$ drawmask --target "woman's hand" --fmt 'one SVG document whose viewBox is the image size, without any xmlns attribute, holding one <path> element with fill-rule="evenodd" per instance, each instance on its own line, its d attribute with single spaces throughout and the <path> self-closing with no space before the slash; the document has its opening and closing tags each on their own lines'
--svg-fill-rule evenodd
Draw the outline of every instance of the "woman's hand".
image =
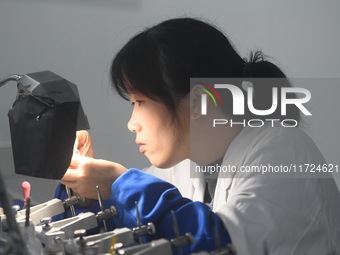
<svg viewBox="0 0 340 255">
<path fill-rule="evenodd" d="M 86 157 L 78 154 L 74 154 L 71 163 L 70 168 L 66 172 L 61 181 L 65 185 L 70 188 L 81 196 L 86 198 L 93 199 L 97 199 L 97 193 L 96 186 L 98 186 L 100 190 L 103 199 L 107 199 L 110 198 L 111 192 L 111 186 L 114 181 L 122 174 L 127 170 L 124 166 L 114 162 Z M 78 148 L 84 149 L 84 150 L 79 153 L 83 153 L 85 149 L 85 153 L 92 153 L 83 146 L 79 146 Z M 79 140 L 79 143 L 83 140 Z M 91 146 L 87 148 L 93 148 Z"/>
<path fill-rule="evenodd" d="M 94 151 L 91 138 L 89 133 L 85 130 L 81 130 L 76 132 L 76 139 L 75 141 L 73 153 L 75 154 L 79 154 L 83 156 L 92 157 L 94 157 Z"/>
</svg>

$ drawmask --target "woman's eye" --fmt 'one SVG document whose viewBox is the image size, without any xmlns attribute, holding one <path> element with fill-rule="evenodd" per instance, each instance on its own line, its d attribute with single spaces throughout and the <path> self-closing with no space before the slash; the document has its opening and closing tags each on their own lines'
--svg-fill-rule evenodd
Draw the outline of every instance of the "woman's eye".
<svg viewBox="0 0 340 255">
<path fill-rule="evenodd" d="M 137 100 L 133 102 L 130 103 L 133 105 L 138 104 L 139 107 L 141 105 L 143 101 L 141 100 Z"/>
</svg>

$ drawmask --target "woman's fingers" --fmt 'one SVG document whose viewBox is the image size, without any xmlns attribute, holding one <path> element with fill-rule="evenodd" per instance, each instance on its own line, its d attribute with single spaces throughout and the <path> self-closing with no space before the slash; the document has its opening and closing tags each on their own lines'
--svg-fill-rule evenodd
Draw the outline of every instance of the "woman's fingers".
<svg viewBox="0 0 340 255">
<path fill-rule="evenodd" d="M 80 163 L 81 163 L 81 161 L 85 160 L 85 157 L 81 156 L 83 155 L 77 154 L 73 154 L 70 164 L 70 168 L 69 166 L 70 169 L 74 169 L 78 168 Z"/>
<path fill-rule="evenodd" d="M 61 181 L 64 185 L 67 182 L 73 182 L 77 181 L 78 177 L 78 173 L 77 170 L 69 169 L 68 169 L 64 175 L 61 180 Z"/>
<path fill-rule="evenodd" d="M 82 156 L 94 157 L 94 152 L 91 138 L 89 133 L 85 130 L 81 130 L 76 132 L 76 140 L 74 146 L 74 153 L 84 155 Z"/>
<path fill-rule="evenodd" d="M 79 173 L 79 169 L 78 168 L 81 162 L 85 160 L 85 157 L 82 156 L 78 154 L 73 154 L 70 165 L 68 169 L 61 180 L 62 182 L 69 181 L 77 181 Z"/>
<path fill-rule="evenodd" d="M 60 182 L 69 187 L 82 196 L 87 198 L 96 199 L 97 195 L 96 185 L 100 188 L 103 199 L 107 199 L 110 198 L 111 190 L 111 186 L 114 181 L 117 178 L 127 170 L 125 167 L 117 163 L 105 160 L 90 158 L 92 157 L 86 157 L 79 154 L 74 154 L 71 161 L 69 169 L 66 172 Z"/>
</svg>

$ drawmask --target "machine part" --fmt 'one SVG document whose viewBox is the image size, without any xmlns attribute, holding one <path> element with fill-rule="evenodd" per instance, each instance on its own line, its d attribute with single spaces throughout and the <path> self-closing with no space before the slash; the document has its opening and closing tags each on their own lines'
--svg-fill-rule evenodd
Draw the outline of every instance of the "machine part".
<svg viewBox="0 0 340 255">
<path fill-rule="evenodd" d="M 0 87 L 11 81 L 17 82 L 17 94 L 16 99 L 8 113 L 11 135 L 11 140 L 15 170 L 16 173 L 30 176 L 60 180 L 67 170 L 72 157 L 74 141 L 77 130 L 89 129 L 88 121 L 81 105 L 78 91 L 76 85 L 69 81 L 50 71 L 43 71 L 22 75 L 14 74 L 0 79 Z M 34 146 L 25 146 L 28 144 L 34 144 Z"/>
<path fill-rule="evenodd" d="M 44 248 L 44 252 L 48 254 L 56 254 L 64 250 L 64 245 L 68 239 L 73 239 L 74 235 L 74 231 L 81 229 L 89 230 L 98 226 L 96 218 L 94 214 L 90 212 L 82 213 L 74 217 L 73 217 L 55 222 L 48 222 L 48 218 L 45 218 L 44 226 L 40 225 L 35 228 L 38 238 L 41 242 Z"/>
<path fill-rule="evenodd" d="M 96 185 L 97 196 L 99 205 L 102 213 L 103 211 L 104 213 L 104 210 L 102 202 L 102 198 L 99 187 L 97 186 Z M 103 221 L 104 231 L 107 232 L 107 226 L 106 221 L 104 218 Z"/>
<path fill-rule="evenodd" d="M 6 77 L 1 78 L 0 81 L 0 87 L 4 86 L 7 83 L 11 81 L 14 81 L 19 82 L 19 81 L 22 77 L 23 76 L 16 74 L 12 74 L 14 75 L 10 75 Z"/>
<path fill-rule="evenodd" d="M 111 231 L 102 233 L 94 235 L 88 236 L 82 236 L 78 235 L 78 238 L 73 239 L 68 241 L 65 246 L 65 250 L 66 254 L 77 254 L 82 248 L 86 255 L 90 250 L 91 252 L 96 251 L 95 255 L 96 254 L 115 254 L 116 249 L 126 246 L 131 246 L 135 244 L 133 234 L 131 230 L 127 228 L 121 228 Z"/>
<path fill-rule="evenodd" d="M 117 215 L 117 211 L 115 207 L 111 205 L 109 209 L 105 209 L 102 211 L 98 212 L 96 216 L 98 220 L 104 220 L 104 221 L 110 218 L 112 218 L 116 216 Z"/>
<path fill-rule="evenodd" d="M 63 204 L 64 203 L 60 200 L 55 198 L 44 203 L 39 204 L 30 208 L 30 218 L 32 221 L 34 225 L 35 225 L 39 224 L 41 219 L 45 217 L 52 217 L 59 214 L 65 212 Z M 18 211 L 17 218 L 18 221 L 26 219 L 25 218 L 26 212 L 26 208 L 22 210 Z"/>
<path fill-rule="evenodd" d="M 65 209 L 74 205 L 78 203 L 80 203 L 86 200 L 84 199 L 86 198 L 81 197 L 81 196 L 77 194 L 73 196 L 71 196 L 71 197 L 64 200 L 63 205 Z"/>
<path fill-rule="evenodd" d="M 0 170 L 0 201 L 3 207 L 3 209 L 7 219 L 9 233 L 8 231 L 7 241 L 5 238 L 5 245 L 1 248 L 2 244 L 0 247 L 1 254 L 6 254 L 10 252 L 13 254 L 17 254 L 19 255 L 24 254 L 28 254 L 27 248 L 24 241 L 14 214 L 8 197 L 5 184 L 2 175 Z M 2 238 L 0 235 L 0 245 L 2 242 Z"/>
<path fill-rule="evenodd" d="M 149 243 L 139 245 L 125 248 L 124 249 L 120 249 L 116 252 L 120 255 L 160 255 L 158 254 L 167 255 L 172 255 L 172 248 L 171 244 L 168 240 L 164 239 L 157 239 L 159 240 L 152 241 Z"/>
<path fill-rule="evenodd" d="M 52 228 L 50 224 L 52 220 L 51 217 L 45 217 L 40 220 L 41 224 L 43 224 L 42 230 L 44 231 L 48 231 Z"/>
<path fill-rule="evenodd" d="M 66 186 L 67 187 L 65 187 L 68 198 L 69 200 L 71 197 L 71 192 L 70 188 Z M 71 214 L 73 217 L 76 216 L 75 212 L 74 205 L 70 205 Z"/>
<path fill-rule="evenodd" d="M 152 223 L 148 223 L 146 226 L 144 225 L 132 229 L 133 232 L 135 237 L 141 238 L 141 237 L 146 235 L 150 235 L 154 234 L 156 230 L 154 224 Z"/>
</svg>

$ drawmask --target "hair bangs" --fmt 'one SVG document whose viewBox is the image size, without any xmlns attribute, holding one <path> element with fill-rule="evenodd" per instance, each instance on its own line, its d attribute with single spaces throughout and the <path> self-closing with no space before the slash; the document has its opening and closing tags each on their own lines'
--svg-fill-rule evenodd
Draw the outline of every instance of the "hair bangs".
<svg viewBox="0 0 340 255">
<path fill-rule="evenodd" d="M 165 93 L 161 90 L 164 88 L 164 83 L 162 76 L 161 63 L 159 63 L 159 58 L 160 50 L 150 35 L 145 32 L 143 32 L 130 40 L 118 54 L 117 54 L 111 67 L 111 78 L 114 87 L 120 96 L 128 100 L 129 98 L 129 94 L 138 93 L 142 94 L 154 100 L 160 100 Z"/>
</svg>

